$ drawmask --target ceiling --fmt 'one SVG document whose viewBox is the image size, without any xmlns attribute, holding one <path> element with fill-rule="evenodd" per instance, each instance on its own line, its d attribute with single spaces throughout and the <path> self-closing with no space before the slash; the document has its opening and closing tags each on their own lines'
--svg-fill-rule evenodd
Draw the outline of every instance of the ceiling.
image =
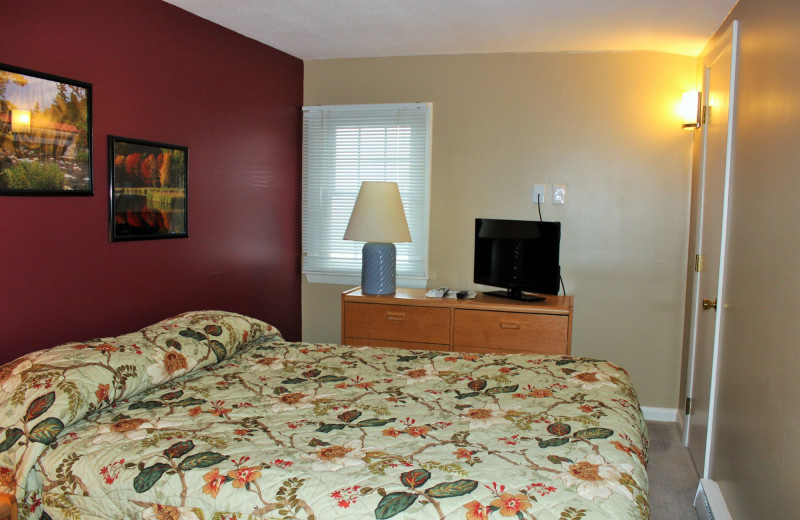
<svg viewBox="0 0 800 520">
<path fill-rule="evenodd" d="M 699 53 L 733 7 L 737 0 L 164 0 L 181 8 L 249 37 L 304 60 L 393 56 L 517 52 L 576 52 L 649 50 L 695 56 Z"/>
</svg>

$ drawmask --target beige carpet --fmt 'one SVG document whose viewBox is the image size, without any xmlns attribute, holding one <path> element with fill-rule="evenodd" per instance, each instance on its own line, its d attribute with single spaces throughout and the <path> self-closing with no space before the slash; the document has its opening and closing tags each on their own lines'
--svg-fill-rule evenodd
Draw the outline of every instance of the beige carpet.
<svg viewBox="0 0 800 520">
<path fill-rule="evenodd" d="M 693 504 L 699 478 L 687 448 L 682 445 L 676 423 L 646 422 L 650 435 L 650 444 L 648 474 L 650 490 L 649 499 L 653 520 L 698 520 Z"/>
</svg>

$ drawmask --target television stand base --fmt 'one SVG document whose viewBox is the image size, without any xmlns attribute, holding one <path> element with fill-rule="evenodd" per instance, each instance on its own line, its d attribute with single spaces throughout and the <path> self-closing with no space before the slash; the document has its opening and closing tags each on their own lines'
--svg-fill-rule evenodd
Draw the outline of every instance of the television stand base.
<svg viewBox="0 0 800 520">
<path fill-rule="evenodd" d="M 546 298 L 542 296 L 539 296 L 524 294 L 520 292 L 504 291 L 493 291 L 491 292 L 484 292 L 483 294 L 491 296 L 504 298 L 511 299 L 519 301 L 528 302 L 544 301 Z"/>
</svg>

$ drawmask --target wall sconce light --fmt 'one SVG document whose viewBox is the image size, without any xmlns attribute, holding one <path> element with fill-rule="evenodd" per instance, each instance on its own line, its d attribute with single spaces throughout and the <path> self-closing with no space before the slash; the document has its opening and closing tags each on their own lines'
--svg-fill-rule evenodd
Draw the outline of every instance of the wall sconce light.
<svg viewBox="0 0 800 520">
<path fill-rule="evenodd" d="M 15 133 L 29 133 L 31 126 L 31 110 L 11 110 L 11 131 Z"/>
<path fill-rule="evenodd" d="M 702 98 L 702 93 L 698 91 L 688 91 L 683 94 L 682 98 L 681 111 L 683 123 L 681 128 L 688 129 L 695 129 L 700 128 L 701 124 Z"/>
</svg>

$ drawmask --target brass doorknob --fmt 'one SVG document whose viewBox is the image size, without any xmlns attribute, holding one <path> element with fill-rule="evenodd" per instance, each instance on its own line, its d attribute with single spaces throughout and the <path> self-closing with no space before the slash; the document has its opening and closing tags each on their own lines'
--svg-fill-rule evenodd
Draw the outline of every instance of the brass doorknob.
<svg viewBox="0 0 800 520">
<path fill-rule="evenodd" d="M 716 310 L 717 306 L 717 299 L 712 300 L 708 299 L 703 299 L 702 305 L 704 310 L 708 310 L 708 309 L 712 308 Z"/>
</svg>

